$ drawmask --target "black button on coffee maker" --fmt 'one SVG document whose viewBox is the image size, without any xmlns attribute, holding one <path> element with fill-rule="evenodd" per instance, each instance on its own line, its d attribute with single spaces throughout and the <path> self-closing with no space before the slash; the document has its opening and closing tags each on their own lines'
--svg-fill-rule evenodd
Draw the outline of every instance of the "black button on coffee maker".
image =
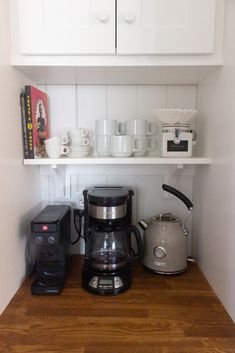
<svg viewBox="0 0 235 353">
<path fill-rule="evenodd" d="M 84 228 L 85 250 L 85 257 L 82 274 L 83 278 L 83 287 L 90 292 L 101 295 L 116 295 L 127 290 L 131 286 L 132 278 L 132 272 L 131 263 L 134 258 L 139 258 L 142 253 L 142 247 L 140 234 L 137 228 L 131 225 L 132 211 L 132 197 L 134 192 L 124 187 L 95 187 L 84 190 Z M 135 253 L 132 247 L 131 240 L 132 233 L 136 240 L 137 250 Z"/>
</svg>

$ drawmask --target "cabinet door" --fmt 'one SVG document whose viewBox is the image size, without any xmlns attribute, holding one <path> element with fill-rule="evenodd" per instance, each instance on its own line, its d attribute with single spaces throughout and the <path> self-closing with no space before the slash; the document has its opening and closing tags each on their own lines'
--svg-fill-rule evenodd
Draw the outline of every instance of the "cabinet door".
<svg viewBox="0 0 235 353">
<path fill-rule="evenodd" d="M 18 0 L 18 14 L 20 33 L 20 48 L 21 54 L 29 54 L 33 55 L 40 54 L 111 54 L 115 53 L 115 0 L 22 0 Z"/>
<path fill-rule="evenodd" d="M 215 20 L 216 0 L 118 0 L 118 15 L 117 19 L 118 27 L 117 54 L 205 54 L 212 53 L 214 46 Z"/>
</svg>

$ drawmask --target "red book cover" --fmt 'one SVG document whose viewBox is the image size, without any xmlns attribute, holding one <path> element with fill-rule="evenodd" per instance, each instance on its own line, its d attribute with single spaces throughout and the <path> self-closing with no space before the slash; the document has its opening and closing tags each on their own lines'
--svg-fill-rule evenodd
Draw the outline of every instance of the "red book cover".
<svg viewBox="0 0 235 353">
<path fill-rule="evenodd" d="M 28 147 L 28 152 L 29 158 L 43 158 L 47 157 L 44 141 L 49 137 L 48 107 L 48 97 L 46 93 L 40 90 L 33 86 L 25 86 L 26 106 L 27 127 Z"/>
</svg>

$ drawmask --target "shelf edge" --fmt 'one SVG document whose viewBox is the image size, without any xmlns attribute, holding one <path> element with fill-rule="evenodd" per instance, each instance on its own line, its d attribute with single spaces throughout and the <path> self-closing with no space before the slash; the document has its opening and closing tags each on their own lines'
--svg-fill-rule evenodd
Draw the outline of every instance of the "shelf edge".
<svg viewBox="0 0 235 353">
<path fill-rule="evenodd" d="M 132 158 L 134 157 L 128 158 L 103 158 L 90 157 L 86 158 L 82 158 L 72 159 L 67 158 L 51 159 L 24 159 L 23 162 L 24 165 L 175 165 L 179 164 L 184 165 L 209 165 L 212 163 L 212 159 L 207 157 L 199 158 L 201 157 L 183 158 L 170 158 L 152 157 Z"/>
</svg>

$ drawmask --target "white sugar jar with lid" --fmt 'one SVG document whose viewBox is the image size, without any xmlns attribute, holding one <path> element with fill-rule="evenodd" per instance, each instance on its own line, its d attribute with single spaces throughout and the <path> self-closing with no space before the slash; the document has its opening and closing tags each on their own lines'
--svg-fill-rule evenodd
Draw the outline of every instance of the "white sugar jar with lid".
<svg viewBox="0 0 235 353">
<path fill-rule="evenodd" d="M 195 116 L 197 112 L 196 110 L 176 109 L 157 109 L 153 112 L 155 112 L 158 118 L 162 122 L 161 143 L 161 157 L 192 157 L 193 151 L 193 145 L 195 145 L 196 139 L 196 135 L 195 131 L 190 128 L 190 121 Z"/>
<path fill-rule="evenodd" d="M 161 153 L 162 157 L 192 157 L 194 140 L 195 133 L 190 129 L 189 124 L 163 124 L 162 129 L 162 134 Z"/>
</svg>

